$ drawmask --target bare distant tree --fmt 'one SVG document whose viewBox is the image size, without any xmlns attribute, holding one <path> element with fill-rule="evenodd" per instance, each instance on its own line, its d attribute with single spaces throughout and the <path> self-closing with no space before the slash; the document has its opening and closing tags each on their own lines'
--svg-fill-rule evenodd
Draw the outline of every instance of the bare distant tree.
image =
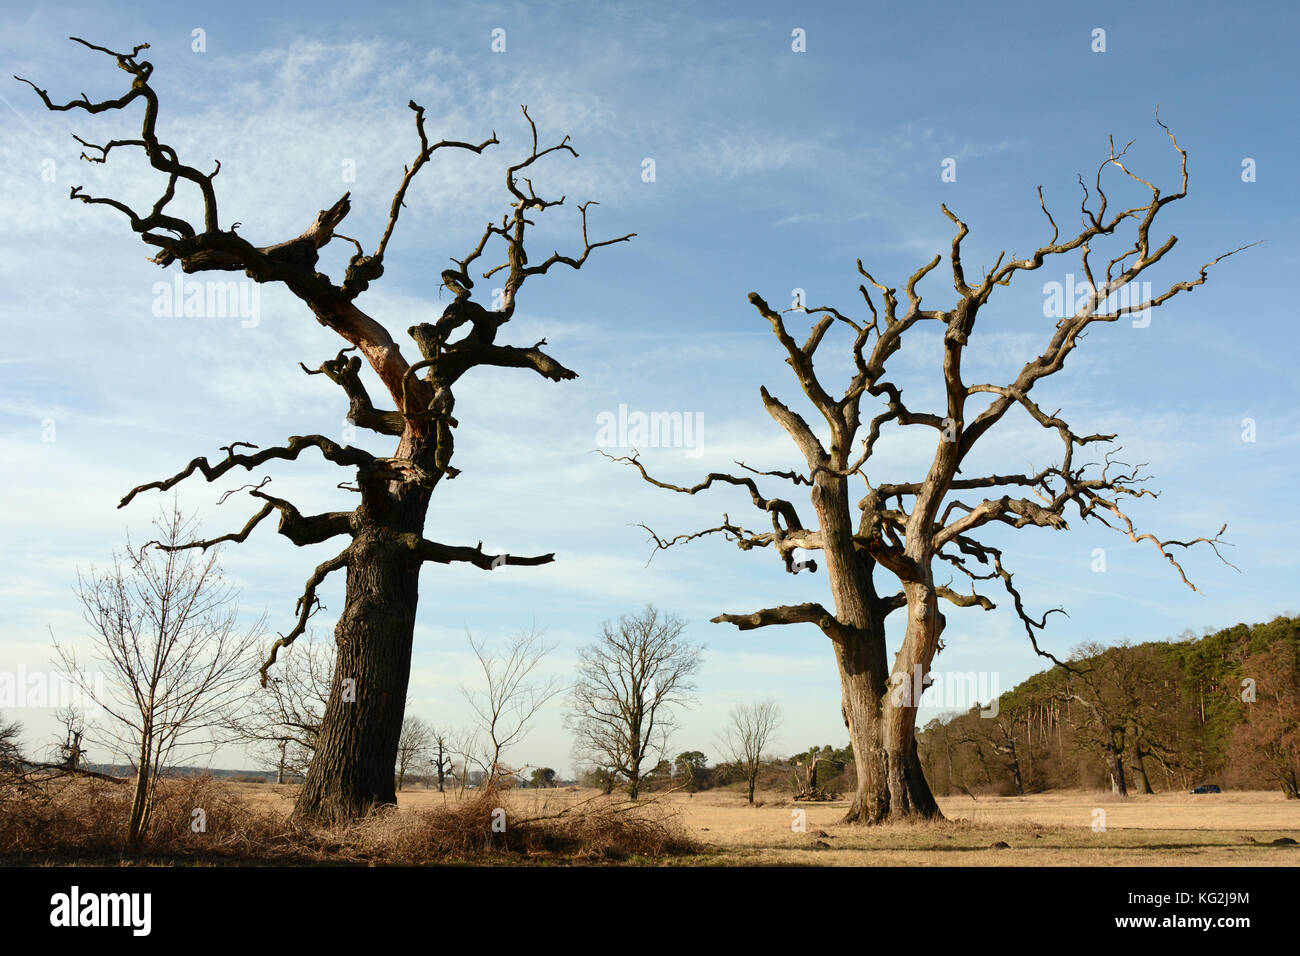
<svg viewBox="0 0 1300 956">
<path fill-rule="evenodd" d="M 287 777 L 304 775 L 317 747 L 335 668 L 335 651 L 332 641 L 298 640 L 281 654 L 281 665 L 276 676 L 270 677 L 265 686 L 258 686 L 230 722 L 230 729 L 240 741 L 250 746 L 255 757 L 262 766 L 277 771 L 277 783 L 284 783 Z"/>
<path fill-rule="evenodd" d="M 1026 792 L 1022 752 L 1015 733 L 1015 715 L 999 705 L 997 716 L 990 718 L 981 718 L 951 734 L 948 742 L 967 748 L 964 752 L 973 755 L 983 775 L 985 782 L 991 786 L 1009 774 L 1018 796 L 1024 796 Z M 950 785 L 954 782 L 950 770 Z"/>
<path fill-rule="evenodd" d="M 988 725 L 987 738 L 990 746 L 996 753 L 1005 758 L 1011 771 L 1017 795 L 1023 796 L 1025 792 L 1024 774 L 1022 768 L 1021 753 L 1015 735 L 1014 715 L 999 708 L 998 715 L 990 720 L 981 720 L 980 725 Z"/>
<path fill-rule="evenodd" d="M 84 715 L 77 707 L 70 705 L 57 709 L 55 718 L 62 728 L 62 733 L 51 748 L 58 761 L 61 768 L 74 773 L 85 768 L 86 761 L 83 741 L 86 731 Z"/>
<path fill-rule="evenodd" d="M 425 751 L 429 749 L 433 741 L 433 728 L 426 722 L 416 716 L 406 716 L 403 721 L 397 755 L 397 775 L 396 790 L 402 791 L 404 778 L 408 770 Z"/>
<path fill-rule="evenodd" d="M 124 554 L 115 554 L 112 568 L 78 577 L 76 593 L 92 633 L 97 667 L 105 676 L 102 685 L 78 658 L 73 648 L 54 642 L 60 662 L 84 694 L 105 712 L 108 745 L 129 757 L 136 770 L 135 791 L 128 826 L 128 841 L 136 845 L 148 831 L 158 774 L 182 752 L 214 747 L 256 669 L 255 652 L 262 619 L 246 630 L 237 628 L 236 590 L 224 580 L 215 551 L 205 556 L 181 548 L 197 530 L 197 521 L 184 516 L 175 502 L 154 521 L 160 539 L 137 548 L 128 541 Z"/>
<path fill-rule="evenodd" d="M 445 783 L 448 776 L 453 774 L 454 766 L 452 759 L 454 749 L 450 733 L 442 728 L 432 728 L 430 734 L 431 739 L 430 746 L 432 753 L 431 762 L 436 779 L 439 793 L 445 792 Z"/>
<path fill-rule="evenodd" d="M 478 724 L 463 750 L 467 760 L 478 764 L 485 775 L 485 784 L 496 783 L 517 772 L 501 764 L 503 754 L 526 736 L 529 723 L 541 708 L 565 688 L 559 677 L 541 678 L 534 673 L 552 648 L 543 643 L 541 631 L 529 627 L 511 636 L 501 651 L 491 651 L 486 641 L 469 634 L 469 641 L 482 671 L 483 683 L 477 690 L 462 686 L 462 693 L 478 718 Z"/>
<path fill-rule="evenodd" d="M 471 728 L 457 728 L 448 739 L 449 751 L 456 759 L 452 766 L 452 772 L 457 782 L 458 793 L 463 796 L 465 789 L 485 777 L 484 771 L 472 769 L 483 764 L 482 748 L 481 744 L 482 734 L 478 729 Z"/>
<path fill-rule="evenodd" d="M 779 705 L 773 700 L 769 699 L 749 704 L 737 704 L 730 712 L 729 723 L 717 741 L 724 759 L 740 767 L 747 785 L 748 802 L 753 805 L 756 783 L 764 752 L 773 738 L 781 720 Z"/>
<path fill-rule="evenodd" d="M 640 614 L 620 617 L 617 628 L 604 621 L 599 640 L 579 651 L 578 677 L 571 694 L 567 725 L 576 738 L 575 755 L 580 759 L 625 778 L 629 799 L 637 800 L 646 762 L 654 766 L 664 757 L 673 727 L 673 707 L 688 705 L 695 687 L 691 679 L 698 670 L 702 648 L 681 638 L 687 622 L 648 605 Z"/>
<path fill-rule="evenodd" d="M 94 772 L 88 768 L 82 743 L 86 730 L 84 715 L 75 705 L 69 704 L 55 710 L 55 719 L 63 728 L 63 733 L 56 736 L 48 750 L 52 756 L 49 762 L 33 760 L 23 755 L 18 741 L 23 726 L 17 722 L 6 723 L 0 719 L 0 771 L 24 772 L 30 777 L 37 774 L 45 780 L 63 774 L 71 774 L 91 777 L 116 784 L 125 782 L 123 778 Z"/>
</svg>

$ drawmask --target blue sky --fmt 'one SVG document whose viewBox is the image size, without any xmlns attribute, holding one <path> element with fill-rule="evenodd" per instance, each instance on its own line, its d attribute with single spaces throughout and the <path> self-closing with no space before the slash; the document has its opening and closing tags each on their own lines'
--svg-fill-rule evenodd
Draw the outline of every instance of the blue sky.
<svg viewBox="0 0 1300 956">
<path fill-rule="evenodd" d="M 785 574 L 774 556 L 709 541 L 650 557 L 641 520 L 664 532 L 694 531 L 751 509 L 742 495 L 673 496 L 591 453 L 601 412 L 676 411 L 704 417 L 700 449 L 644 449 L 643 459 L 664 479 L 689 483 L 738 459 L 768 469 L 798 464 L 796 449 L 762 409 L 758 385 L 793 403 L 798 390 L 767 325 L 744 299 L 751 290 L 786 305 L 793 292 L 861 315 L 855 259 L 895 286 L 952 240 L 942 201 L 969 223 L 968 269 L 1047 240 L 1036 186 L 1065 229 L 1076 221 L 1079 173 L 1090 179 L 1115 136 L 1141 175 L 1174 189 L 1178 160 L 1153 118 L 1156 106 L 1189 153 L 1190 197 L 1163 212 L 1157 231 L 1181 242 L 1148 278 L 1163 288 L 1229 248 L 1266 240 L 1216 267 L 1208 284 L 1156 311 L 1148 327 L 1098 327 L 1038 399 L 1084 431 L 1118 431 L 1128 460 L 1146 461 L 1162 497 L 1134 508 L 1141 528 L 1184 539 L 1227 526 L 1236 573 L 1205 552 L 1187 556 L 1194 594 L 1154 552 L 1096 526 L 997 535 L 1031 609 L 1059 606 L 1043 645 L 1060 654 L 1083 641 L 1151 640 L 1297 611 L 1293 476 L 1298 460 L 1293 220 L 1297 204 L 1293 10 L 1282 4 L 622 4 L 141 4 L 118 8 L 76 3 L 5 4 L 0 75 L 23 74 L 58 98 L 118 96 L 126 74 L 65 39 L 71 33 L 114 48 L 150 42 L 164 138 L 201 169 L 219 158 L 222 217 L 260 245 L 293 237 L 349 188 L 354 209 L 342 231 L 373 248 L 416 138 L 407 99 L 424 104 L 432 136 L 479 141 L 495 129 L 503 142 L 480 157 L 437 154 L 411 191 L 379 284 L 359 302 L 396 333 L 441 313 L 437 273 L 505 209 L 502 170 L 526 149 L 525 102 L 547 140 L 570 133 L 581 159 L 556 158 L 538 171 L 537 188 L 570 197 L 532 246 L 541 254 L 578 240 L 576 202 L 591 197 L 593 238 L 637 232 L 634 242 L 598 251 L 580 273 L 554 273 L 525 287 L 509 340 L 528 345 L 542 337 L 580 379 L 557 386 L 525 372 L 477 371 L 458 391 L 458 479 L 440 487 L 430 514 L 429 537 L 521 553 L 557 551 L 557 563 L 541 569 L 425 569 L 411 693 L 413 713 L 449 725 L 469 720 L 458 686 L 473 679 L 465 628 L 497 638 L 535 620 L 557 645 L 546 666 L 563 675 L 602 621 L 650 602 L 690 620 L 689 636 L 707 646 L 697 707 L 683 716 L 676 744 L 716 757 L 715 732 L 734 703 L 772 695 L 786 713 L 778 750 L 844 741 L 831 648 L 811 625 L 745 632 L 707 622 L 715 613 L 829 598 L 823 576 Z M 294 434 L 342 435 L 344 406 L 333 384 L 301 374 L 341 347 L 288 293 L 261 287 L 259 319 L 158 317 L 155 284 L 170 281 L 115 212 L 67 201 L 68 186 L 143 202 L 157 194 L 157 176 L 125 154 L 103 167 L 79 162 L 73 131 L 95 142 L 128 132 L 139 117 L 45 112 L 27 86 L 0 83 L 0 409 L 1 665 L 48 670 L 50 637 L 85 639 L 70 589 L 76 575 L 147 529 L 157 498 L 115 510 L 120 495 L 234 439 L 273 445 Z M 983 314 L 966 361 L 971 378 L 1006 379 L 1046 341 L 1043 285 L 1080 269 L 1068 258 L 1022 279 Z M 304 579 L 331 547 L 297 550 L 266 527 L 224 557 L 249 609 L 286 631 Z M 1011 610 L 952 612 L 938 670 L 993 673 L 1003 691 L 1041 667 Z M 306 462 L 270 470 L 278 492 L 315 511 L 348 506 L 335 467 Z M 1008 419 L 981 461 L 1005 470 L 1044 462 L 1056 448 L 1028 418 Z M 891 363 L 915 406 L 937 396 L 936 333 L 927 329 Z M 255 508 L 215 499 L 235 482 L 185 484 L 182 499 L 214 534 L 240 527 Z M 532 764 L 571 766 L 559 704 L 549 706 L 515 756 Z M 913 476 L 920 448 L 900 436 L 883 442 L 876 480 Z M 328 640 L 342 597 L 342 577 L 326 586 L 314 634 Z M 41 744 L 53 730 L 46 712 L 12 710 Z M 937 307 L 952 301 L 941 267 L 922 289 Z M 826 381 L 844 381 L 846 357 L 821 362 Z M 1091 570 L 1096 547 L 1107 548 L 1106 572 Z M 795 28 L 806 31 L 806 53 L 790 49 Z M 506 52 L 492 52 L 493 30 L 505 30 Z M 1106 51 L 1092 52 L 1094 29 L 1105 29 Z M 1142 199 L 1116 182 L 1116 199 Z"/>
</svg>

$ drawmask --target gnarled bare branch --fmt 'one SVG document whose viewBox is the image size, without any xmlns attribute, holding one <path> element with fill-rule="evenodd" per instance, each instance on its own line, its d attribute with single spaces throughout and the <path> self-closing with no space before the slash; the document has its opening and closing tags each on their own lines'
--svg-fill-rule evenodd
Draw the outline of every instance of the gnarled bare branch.
<svg viewBox="0 0 1300 956">
<path fill-rule="evenodd" d="M 257 449 L 256 445 L 245 442 L 236 442 L 221 448 L 228 456 L 211 465 L 205 457 L 196 457 L 183 470 L 168 478 L 135 487 L 120 501 L 118 507 L 125 507 L 138 494 L 147 490 L 169 490 L 196 471 L 201 472 L 206 480 L 212 482 L 237 466 L 251 470 L 271 460 L 294 460 L 306 449 L 317 448 L 327 460 L 346 466 L 354 466 L 361 470 L 375 469 L 383 460 L 352 446 L 342 446 L 322 435 L 292 436 L 286 445 L 263 449 L 252 454 L 236 453 L 238 447 Z"/>
<path fill-rule="evenodd" d="M 340 351 L 334 359 L 325 360 L 317 369 L 310 369 L 302 363 L 298 363 L 307 375 L 324 374 L 343 389 L 350 402 L 347 419 L 355 425 L 383 434 L 401 435 L 405 427 L 405 421 L 401 412 L 380 410 L 375 408 L 365 387 L 360 378 L 361 361 L 358 356 L 346 357 L 346 353 L 355 350 L 355 346 Z"/>
<path fill-rule="evenodd" d="M 805 604 L 782 606 L 764 609 L 748 614 L 721 614 L 711 619 L 712 623 L 729 623 L 734 625 L 740 630 L 749 630 L 768 626 L 801 623 L 814 623 L 835 641 L 842 638 L 841 628 L 834 615 L 819 603 L 811 602 Z"/>
<path fill-rule="evenodd" d="M 264 689 L 267 685 L 269 671 L 276 661 L 279 650 L 290 645 L 305 632 L 308 621 L 321 607 L 316 591 L 330 573 L 348 565 L 352 548 L 351 547 L 318 566 L 307 581 L 303 595 L 298 598 L 295 612 L 298 616 L 296 624 L 288 634 L 280 636 L 270 647 L 267 659 L 260 668 L 260 684 Z"/>
<path fill-rule="evenodd" d="M 408 545 L 422 561 L 446 564 L 457 562 L 469 563 L 483 570 L 492 570 L 504 566 L 536 566 L 554 562 L 554 553 L 532 556 L 523 556 L 507 554 L 490 555 L 483 551 L 481 541 L 474 548 L 447 545 L 431 541 L 412 534 L 408 539 Z"/>
</svg>

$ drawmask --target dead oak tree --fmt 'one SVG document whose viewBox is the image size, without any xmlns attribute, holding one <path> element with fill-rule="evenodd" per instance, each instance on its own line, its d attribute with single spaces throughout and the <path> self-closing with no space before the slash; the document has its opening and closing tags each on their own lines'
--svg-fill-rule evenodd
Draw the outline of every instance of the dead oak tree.
<svg viewBox="0 0 1300 956">
<path fill-rule="evenodd" d="M 423 537 L 429 498 L 441 480 L 458 474 L 453 464 L 454 386 L 472 368 L 491 366 L 529 370 L 557 383 L 577 375 L 542 350 L 545 340 L 523 347 L 497 342 L 524 282 L 559 265 L 580 269 L 594 249 L 631 239 L 632 234 L 592 243 L 587 237 L 587 202 L 579 206 L 584 248 L 575 258 L 558 252 L 530 264 L 524 237 L 539 215 L 565 201 L 539 197 L 527 175 L 538 160 L 555 153 L 577 154 L 566 136 L 559 144 L 540 149 L 535 125 L 524 109 L 532 134 L 532 151 L 506 171 L 511 211 L 487 226 L 476 246 L 441 277 L 454 299 L 435 323 L 422 322 L 407 328 L 422 357 L 412 364 L 384 325 L 356 305 L 358 296 L 383 275 L 385 257 L 411 182 L 440 149 L 480 152 L 499 142 L 495 134 L 476 144 L 451 140 L 429 141 L 423 108 L 410 101 L 420 146 L 396 190 L 384 230 L 372 252 L 336 232 L 351 208 L 348 193 L 322 212 L 298 237 L 259 247 L 221 222 L 215 184 L 220 162 L 208 174 L 186 163 L 158 135 L 159 98 L 150 84 L 154 65 L 140 58 L 148 43 L 120 53 L 72 37 L 88 49 L 110 56 L 130 77 L 130 88 L 119 98 L 93 102 L 85 96 L 61 104 L 26 79 L 49 110 L 97 113 L 143 107 L 140 136 L 96 145 L 81 139 L 86 161 L 104 163 L 117 151 L 140 150 L 166 181 L 158 200 L 143 213 L 116 199 L 93 196 L 74 186 L 70 198 L 118 210 L 144 242 L 158 251 L 153 261 L 162 268 L 178 263 L 184 272 L 242 272 L 259 283 L 281 283 L 302 301 L 323 326 L 337 333 L 348 346 L 308 374 L 323 374 L 342 389 L 349 403 L 348 419 L 357 426 L 398 440 L 392 455 L 384 458 L 319 435 L 292 436 L 285 445 L 260 449 L 246 441 L 231 442 L 221 459 L 196 458 L 176 475 L 135 488 L 120 501 L 123 507 L 144 490 L 170 488 L 196 472 L 213 482 L 237 468 L 250 470 L 315 449 L 327 460 L 352 471 L 360 502 L 353 510 L 308 515 L 257 485 L 248 492 L 262 504 L 240 531 L 192 545 L 205 548 L 221 540 L 242 541 L 266 518 L 278 514 L 278 531 L 298 547 L 346 537 L 346 547 L 313 571 L 297 604 L 297 622 L 275 645 L 281 648 L 300 636 L 318 605 L 317 590 L 330 573 L 346 569 L 346 601 L 337 626 L 338 665 L 315 756 L 295 808 L 298 817 L 326 821 L 349 818 L 395 800 L 393 770 L 408 681 L 420 568 L 425 563 L 465 562 L 488 571 L 499 564 L 536 565 L 552 562 L 553 554 L 492 556 L 478 547 L 447 545 Z M 503 273 L 500 308 L 493 311 L 473 300 L 470 268 L 496 239 L 504 243 L 504 262 L 482 273 L 485 278 Z M 336 237 L 356 247 L 340 282 L 316 270 L 321 250 Z M 203 205 L 202 223 L 192 223 L 168 210 L 180 187 L 197 189 Z M 361 377 L 363 361 L 378 378 L 394 408 L 376 408 Z M 274 663 L 274 648 L 262 674 Z"/>
<path fill-rule="evenodd" d="M 831 306 L 790 309 L 813 318 L 812 328 L 802 345 L 787 328 L 786 317 L 753 292 L 748 299 L 770 325 L 803 392 L 829 432 L 829 445 L 799 413 L 761 387 L 763 406 L 800 449 L 806 468 L 764 472 L 737 462 L 744 474 L 712 473 L 691 487 L 652 478 L 636 454 L 623 458 L 651 485 L 689 495 L 728 484 L 744 490 L 771 530 L 750 530 L 724 516 L 721 525 L 664 539 L 649 528 L 656 551 L 708 535 L 721 535 L 742 549 L 773 548 L 790 573 L 817 563 L 797 561 L 796 550 L 821 551 L 833 602 L 779 606 L 713 618 L 742 629 L 812 623 L 833 643 L 841 681 L 842 712 L 854 750 L 858 788 L 845 822 L 869 823 L 940 815 L 918 758 L 915 736 L 916 688 L 926 687 L 945 624 L 938 602 L 992 609 L 995 603 L 975 588 L 984 580 L 1005 589 L 1037 653 L 1037 634 L 1047 622 L 1027 612 L 1000 550 L 980 535 L 989 525 L 1066 529 L 1066 510 L 1118 530 L 1134 542 L 1149 542 L 1189 582 L 1173 551 L 1204 542 L 1218 553 L 1219 535 L 1177 542 L 1138 530 L 1126 512 L 1126 501 L 1151 495 L 1140 469 L 1118 461 L 1112 448 L 1100 462 L 1079 462 L 1084 446 L 1112 444 L 1115 435 L 1077 433 L 1065 420 L 1039 406 L 1030 394 L 1038 383 L 1061 371 L 1087 330 L 1159 306 L 1205 282 L 1208 270 L 1232 251 L 1202 266 L 1196 279 L 1181 281 L 1142 301 L 1116 304 L 1117 294 L 1166 257 L 1178 239 L 1153 240 L 1151 230 L 1159 211 L 1187 195 L 1187 154 L 1156 116 L 1181 160 L 1181 183 L 1169 195 L 1128 169 L 1113 142 L 1090 190 L 1082 178 L 1081 228 L 1064 240 L 1038 189 L 1039 202 L 1053 235 L 1025 259 L 999 255 L 992 268 L 974 280 L 968 278 L 961 251 L 969 228 L 945 206 L 941 208 L 956 229 L 948 256 L 955 299 L 948 308 L 924 308 L 918 287 L 944 260 L 938 254 L 907 279 L 902 302 L 897 289 L 878 282 L 858 260 L 862 294 L 871 319 L 855 319 Z M 1079 308 L 1065 308 L 1042 349 L 1007 383 L 967 383 L 961 364 L 982 311 L 1013 279 L 1073 253 L 1079 253 L 1090 294 Z M 972 474 L 971 451 L 1015 408 L 1061 439 L 1062 456 L 1050 467 L 1016 473 Z M 897 381 L 887 375 L 886 364 L 912 329 L 929 324 L 942 328 L 941 407 L 922 411 L 905 404 Z M 936 436 L 928 472 L 919 479 L 886 484 L 871 474 L 877 442 L 886 429 L 932 429 Z M 814 358 L 833 328 L 845 329 L 854 374 L 840 397 L 831 394 L 814 368 Z M 1116 169 L 1142 190 L 1145 203 L 1113 210 L 1101 177 Z M 806 524 L 792 500 L 762 493 L 760 477 L 806 489 L 816 520 Z M 887 663 L 885 617 L 898 609 L 907 613 L 907 628 L 891 669 Z M 935 561 L 947 563 L 973 583 L 970 592 L 954 589 L 936 579 Z M 1117 235 L 1133 238 L 1102 266 L 1092 246 Z M 878 591 L 879 570 L 891 573 L 899 584 Z M 866 489 L 854 506 L 850 480 L 861 477 Z M 863 409 L 864 398 L 881 403 L 874 413 Z M 883 308 L 878 308 L 868 284 L 881 295 Z"/>
<path fill-rule="evenodd" d="M 438 791 L 441 793 L 445 792 L 445 784 L 447 777 L 453 775 L 452 744 L 448 731 L 440 727 L 434 727 L 430 733 L 430 744 L 431 756 L 430 763 L 437 781 Z"/>
</svg>

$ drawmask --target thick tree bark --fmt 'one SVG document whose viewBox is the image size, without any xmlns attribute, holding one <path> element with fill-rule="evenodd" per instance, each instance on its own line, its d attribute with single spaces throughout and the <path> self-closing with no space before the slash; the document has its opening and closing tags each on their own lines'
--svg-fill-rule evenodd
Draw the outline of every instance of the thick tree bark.
<svg viewBox="0 0 1300 956">
<path fill-rule="evenodd" d="M 1281 780 L 1283 791 L 1287 799 L 1300 799 L 1300 779 L 1294 769 L 1289 769 L 1282 774 Z"/>
<path fill-rule="evenodd" d="M 295 806 L 295 817 L 321 823 L 341 822 L 369 812 L 378 805 L 395 804 L 394 770 L 408 687 L 421 560 L 378 528 L 358 534 L 348 568 L 345 607 L 336 628 L 337 665 L 317 747 Z"/>
<path fill-rule="evenodd" d="M 641 795 L 641 767 L 634 767 L 633 773 L 628 776 L 628 800 L 632 800 L 634 804 Z"/>
<path fill-rule="evenodd" d="M 942 814 L 923 773 L 914 733 L 915 709 L 908 715 L 891 706 L 883 675 L 885 654 L 882 638 L 874 649 L 871 641 L 859 641 L 856 648 L 844 649 L 837 655 L 840 665 L 844 712 L 853 750 L 857 782 L 853 803 L 841 823 L 875 824 L 913 819 L 942 819 Z M 893 709 L 892 720 L 885 712 Z"/>
<path fill-rule="evenodd" d="M 897 706 L 891 698 L 885 646 L 884 607 L 875 594 L 867 557 L 855 551 L 845 478 L 823 474 L 818 479 L 812 497 L 823 531 L 826 568 L 837 611 L 836 657 L 841 679 L 843 715 L 853 748 L 857 783 L 854 802 L 841 822 L 871 824 L 915 818 L 942 817 L 924 776 L 914 738 L 916 706 Z"/>
<path fill-rule="evenodd" d="M 1013 777 L 1018 796 L 1025 796 L 1025 791 L 1018 753 L 1013 742 L 1010 749 L 1011 763 L 1013 773 Z"/>
<path fill-rule="evenodd" d="M 1109 744 L 1106 748 L 1106 757 L 1112 792 L 1117 795 L 1126 797 L 1128 792 L 1126 778 L 1122 760 L 1122 748 Z"/>
<path fill-rule="evenodd" d="M 1136 777 L 1141 789 L 1140 793 L 1147 794 L 1153 794 L 1153 789 L 1150 783 L 1145 764 L 1145 753 L 1140 746 L 1135 746 L 1135 753 L 1136 761 L 1135 765 Z"/>
<path fill-rule="evenodd" d="M 853 749 L 857 785 L 853 803 L 842 823 L 879 823 L 889 814 L 891 804 L 881 714 L 886 688 L 884 641 L 860 635 L 843 641 L 836 649 L 842 689 L 842 710 Z"/>
</svg>

